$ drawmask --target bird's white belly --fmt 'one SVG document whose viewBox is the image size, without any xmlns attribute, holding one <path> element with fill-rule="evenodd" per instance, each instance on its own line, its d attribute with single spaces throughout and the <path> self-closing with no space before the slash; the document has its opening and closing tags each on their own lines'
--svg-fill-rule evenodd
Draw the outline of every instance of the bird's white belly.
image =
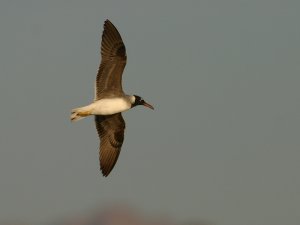
<svg viewBox="0 0 300 225">
<path fill-rule="evenodd" d="M 92 110 L 92 114 L 97 115 L 109 115 L 125 111 L 131 108 L 131 104 L 129 102 L 122 98 L 111 98 L 109 99 L 102 99 L 95 102 L 91 104 Z"/>
</svg>

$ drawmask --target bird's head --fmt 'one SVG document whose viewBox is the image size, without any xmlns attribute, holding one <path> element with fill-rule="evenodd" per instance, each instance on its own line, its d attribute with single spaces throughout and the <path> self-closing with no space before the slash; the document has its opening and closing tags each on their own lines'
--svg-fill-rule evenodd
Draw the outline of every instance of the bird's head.
<svg viewBox="0 0 300 225">
<path fill-rule="evenodd" d="M 138 105 L 142 105 L 151 109 L 154 110 L 154 107 L 146 102 L 144 100 L 142 97 L 136 95 L 132 95 L 131 98 L 131 102 L 132 106 L 131 106 L 132 108 Z"/>
</svg>

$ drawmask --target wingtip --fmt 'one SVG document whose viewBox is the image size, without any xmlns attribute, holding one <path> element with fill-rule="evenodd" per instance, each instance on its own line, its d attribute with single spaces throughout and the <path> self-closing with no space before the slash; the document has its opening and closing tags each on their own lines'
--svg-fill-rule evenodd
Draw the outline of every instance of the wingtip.
<svg viewBox="0 0 300 225">
<path fill-rule="evenodd" d="M 106 171 L 102 168 L 100 168 L 100 170 L 103 176 L 106 177 L 110 174 L 110 171 Z"/>
<path fill-rule="evenodd" d="M 106 177 L 109 175 L 112 170 L 113 169 L 106 168 L 105 166 L 101 165 L 100 164 L 100 168 L 99 168 L 103 176 Z"/>
<path fill-rule="evenodd" d="M 107 18 L 104 22 L 104 25 L 108 24 L 112 24 L 112 22 L 108 19 Z"/>
</svg>

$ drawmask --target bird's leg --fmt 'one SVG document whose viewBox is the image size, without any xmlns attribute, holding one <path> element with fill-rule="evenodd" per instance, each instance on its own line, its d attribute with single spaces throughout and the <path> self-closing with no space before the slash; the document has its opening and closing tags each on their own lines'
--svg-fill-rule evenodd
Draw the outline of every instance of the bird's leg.
<svg viewBox="0 0 300 225">
<path fill-rule="evenodd" d="M 92 112 L 92 110 L 88 110 L 90 111 L 81 111 L 77 113 L 78 116 L 85 117 L 93 114 L 91 114 Z"/>
</svg>

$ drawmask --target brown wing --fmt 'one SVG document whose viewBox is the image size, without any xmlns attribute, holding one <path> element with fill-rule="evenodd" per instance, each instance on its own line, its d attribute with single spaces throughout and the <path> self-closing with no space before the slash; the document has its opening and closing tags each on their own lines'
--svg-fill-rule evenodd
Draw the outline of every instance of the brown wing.
<svg viewBox="0 0 300 225">
<path fill-rule="evenodd" d="M 126 49 L 119 33 L 113 24 L 107 19 L 104 24 L 104 30 L 102 36 L 101 51 L 101 55 L 102 59 L 100 65 L 96 79 L 95 92 L 95 100 L 99 99 L 101 93 L 105 91 L 107 95 L 110 93 L 114 95 L 123 94 L 122 85 L 122 74 L 125 67 L 127 58 L 126 53 Z"/>
<path fill-rule="evenodd" d="M 106 116 L 95 116 L 96 129 L 100 138 L 100 148 L 99 152 L 100 168 L 104 177 L 108 176 L 115 164 L 118 158 L 124 138 L 125 122 L 120 112 L 112 115 Z"/>
</svg>

